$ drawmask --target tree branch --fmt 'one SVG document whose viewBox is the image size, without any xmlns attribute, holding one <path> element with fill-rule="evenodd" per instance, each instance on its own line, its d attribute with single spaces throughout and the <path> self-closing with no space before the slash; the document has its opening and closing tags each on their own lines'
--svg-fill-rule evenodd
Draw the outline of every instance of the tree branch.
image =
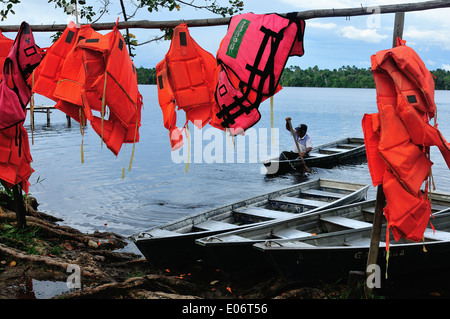
<svg viewBox="0 0 450 319">
<path fill-rule="evenodd" d="M 450 7 L 450 0 L 437 0 L 435 1 L 428 1 L 416 3 L 410 3 L 389 5 L 385 5 L 374 7 L 364 7 L 340 9 L 333 9 L 311 10 L 298 12 L 296 16 L 299 19 L 309 19 L 318 18 L 337 17 L 360 16 L 373 14 L 375 8 L 378 13 L 383 14 L 401 12 L 405 12 L 418 11 Z M 202 19 L 182 20 L 160 21 L 152 21 L 146 20 L 119 22 L 118 29 L 135 28 L 150 29 L 173 28 L 182 23 L 186 23 L 190 27 L 201 27 L 210 26 L 227 25 L 231 18 L 228 17 L 224 18 Z M 51 25 L 32 25 L 31 27 L 34 32 L 48 32 L 63 31 L 68 26 L 65 24 L 55 24 Z M 92 28 L 96 30 L 110 30 L 114 27 L 115 22 L 110 23 L 98 23 L 92 24 Z M 20 30 L 20 25 L 6 25 L 1 27 L 2 32 L 13 32 Z M 286 16 L 287 12 L 280 15 Z"/>
</svg>

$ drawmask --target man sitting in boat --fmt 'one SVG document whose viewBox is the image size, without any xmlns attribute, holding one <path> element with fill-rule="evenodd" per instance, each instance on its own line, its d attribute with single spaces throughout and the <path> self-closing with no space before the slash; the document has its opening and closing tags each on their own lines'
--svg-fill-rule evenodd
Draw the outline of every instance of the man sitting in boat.
<svg viewBox="0 0 450 319">
<path fill-rule="evenodd" d="M 307 124 L 301 124 L 295 128 L 295 138 L 297 139 L 298 145 L 300 149 L 300 154 L 294 142 L 294 147 L 292 151 L 283 151 L 280 155 L 280 160 L 291 160 L 299 158 L 301 156 L 304 158 L 308 157 L 313 145 L 312 146 L 312 141 L 310 137 L 307 133 Z M 290 126 L 289 128 L 290 121 L 286 121 L 286 129 L 290 132 Z"/>
</svg>

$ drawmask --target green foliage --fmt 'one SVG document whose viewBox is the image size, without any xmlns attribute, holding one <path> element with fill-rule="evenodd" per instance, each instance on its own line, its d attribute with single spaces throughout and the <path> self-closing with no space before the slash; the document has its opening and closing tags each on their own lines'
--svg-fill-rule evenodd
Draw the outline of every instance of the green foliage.
<svg viewBox="0 0 450 319">
<path fill-rule="evenodd" d="M 141 67 L 140 67 L 138 68 L 137 69 L 137 76 L 138 84 L 155 84 L 157 83 L 156 78 L 156 70 L 155 68 L 149 69 Z"/>
<path fill-rule="evenodd" d="M 6 8 L 5 10 L 4 5 L 2 10 L 0 10 L 1 21 L 3 21 L 7 16 L 10 11 L 13 14 L 15 14 L 15 12 L 12 8 L 14 4 L 16 4 L 20 3 L 20 0 L 0 0 L 1 3 L 6 4 Z"/>
<path fill-rule="evenodd" d="M 229 0 L 230 7 L 219 5 L 216 0 L 204 0 L 204 5 L 199 5 L 195 4 L 195 1 L 169 0 L 138 0 L 139 7 L 146 7 L 149 12 L 157 11 L 161 9 L 167 9 L 170 11 L 177 10 L 177 11 L 181 10 L 181 6 L 189 6 L 197 9 L 201 9 L 209 11 L 224 17 L 228 15 L 233 15 L 243 10 L 244 4 L 242 0 Z"/>
<path fill-rule="evenodd" d="M 285 68 L 280 81 L 280 85 L 287 87 L 324 87 L 347 88 L 375 88 L 374 78 L 370 68 L 358 68 L 354 66 L 344 66 L 338 69 L 329 70 L 325 69 L 321 70 L 316 66 L 312 68 L 302 69 L 297 66 L 290 66 L 292 67 Z M 435 90 L 450 90 L 450 71 L 446 71 L 441 69 L 438 69 L 430 72 L 435 76 Z"/>
<path fill-rule="evenodd" d="M 321 70 L 316 66 L 312 68 L 302 69 L 297 66 L 290 66 L 292 67 L 285 68 L 281 78 L 280 83 L 282 86 L 305 87 L 319 87 L 354 88 L 374 88 L 375 86 L 372 73 L 371 73 L 370 69 L 360 69 L 354 66 L 344 66 L 338 69 L 331 70 L 325 69 Z"/>
</svg>

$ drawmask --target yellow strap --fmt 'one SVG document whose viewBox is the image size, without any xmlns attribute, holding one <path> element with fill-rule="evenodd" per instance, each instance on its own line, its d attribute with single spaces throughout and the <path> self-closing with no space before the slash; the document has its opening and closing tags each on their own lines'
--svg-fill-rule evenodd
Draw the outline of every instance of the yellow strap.
<svg viewBox="0 0 450 319">
<path fill-rule="evenodd" d="M 34 145 L 34 104 L 35 106 L 34 99 L 34 93 L 31 94 L 30 107 L 30 119 L 31 129 L 32 141 L 32 145 Z M 32 74 L 32 87 L 34 87 L 34 80 L 35 82 L 34 71 Z"/>
<path fill-rule="evenodd" d="M 84 140 L 84 134 L 85 128 L 84 124 L 83 113 L 81 107 L 79 109 L 80 130 L 81 136 L 82 136 L 81 145 L 81 162 L 83 165 L 84 161 L 84 152 L 83 148 Z"/>
<path fill-rule="evenodd" d="M 102 101 L 101 116 L 101 144 L 103 148 L 103 124 L 105 113 L 106 92 L 107 78 L 107 73 L 105 70 L 105 77 L 103 91 Z"/>
<path fill-rule="evenodd" d="M 187 161 L 185 169 L 185 173 L 187 173 L 189 166 L 191 153 L 190 146 L 190 134 L 188 126 L 188 122 L 186 122 L 186 136 L 188 140 L 188 148 Z M 186 119 L 188 120 L 187 113 L 186 115 Z"/>
<path fill-rule="evenodd" d="M 390 250 L 388 250 L 386 256 L 386 271 L 385 276 L 387 280 L 388 278 L 388 266 L 389 258 Z"/>
<path fill-rule="evenodd" d="M 271 114 L 271 142 L 273 146 L 274 143 L 273 126 L 274 119 L 273 112 L 273 96 L 270 97 Z"/>
</svg>

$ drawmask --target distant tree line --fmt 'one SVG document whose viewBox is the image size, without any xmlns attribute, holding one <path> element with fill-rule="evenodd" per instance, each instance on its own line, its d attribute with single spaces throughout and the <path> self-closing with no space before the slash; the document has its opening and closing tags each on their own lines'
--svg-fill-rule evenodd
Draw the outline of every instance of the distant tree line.
<svg viewBox="0 0 450 319">
<path fill-rule="evenodd" d="M 283 87 L 324 87 L 347 88 L 375 88 L 373 75 L 369 68 L 358 68 L 354 66 L 344 66 L 338 69 L 329 70 L 329 69 L 320 70 L 317 66 L 310 68 L 302 69 L 298 66 L 291 66 L 284 69 L 280 82 Z M 450 72 L 442 69 L 438 69 L 430 72 L 435 76 L 435 88 L 438 90 L 450 90 Z M 149 69 L 141 67 L 137 68 L 138 84 L 156 84 L 156 72 L 155 68 Z"/>
</svg>

